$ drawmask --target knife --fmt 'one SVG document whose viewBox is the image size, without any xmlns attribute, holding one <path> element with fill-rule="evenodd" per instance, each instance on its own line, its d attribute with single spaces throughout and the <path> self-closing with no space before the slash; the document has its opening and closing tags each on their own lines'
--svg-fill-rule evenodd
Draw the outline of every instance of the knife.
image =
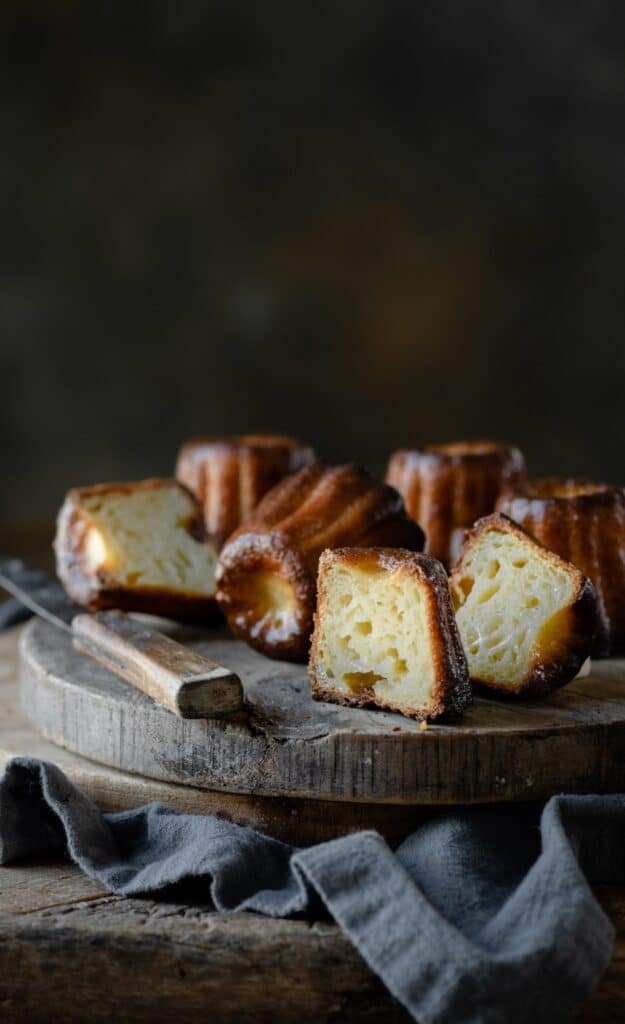
<svg viewBox="0 0 625 1024">
<path fill-rule="evenodd" d="M 178 716 L 184 718 L 205 718 L 226 715 L 239 709 L 244 701 L 241 680 L 234 672 L 119 611 L 102 611 L 91 614 L 69 599 L 60 583 L 45 573 L 30 567 L 20 560 L 0 556 L 0 588 L 5 589 L 42 619 L 71 635 L 74 647 L 129 683 Z"/>
</svg>

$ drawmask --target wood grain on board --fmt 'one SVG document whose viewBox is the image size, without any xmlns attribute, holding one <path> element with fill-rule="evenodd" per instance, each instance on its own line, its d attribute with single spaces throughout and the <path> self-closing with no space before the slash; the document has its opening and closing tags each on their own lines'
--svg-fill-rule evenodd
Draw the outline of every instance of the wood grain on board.
<svg viewBox="0 0 625 1024">
<path fill-rule="evenodd" d="M 200 634 L 189 632 L 174 634 L 212 659 L 236 672 L 243 684 L 246 702 L 242 710 L 224 719 L 183 721 L 74 650 L 69 639 L 43 622 L 32 622 L 22 631 L 22 705 L 41 734 L 72 751 L 112 767 L 167 782 L 248 795 L 427 806 L 544 798 L 556 792 L 620 791 L 625 787 L 625 659 L 593 662 L 590 674 L 545 699 L 514 703 L 477 697 L 464 716 L 421 729 L 418 723 L 392 713 L 348 708 L 312 701 L 305 667 L 268 659 L 221 632 Z"/>
<path fill-rule="evenodd" d="M 115 769 L 75 754 L 43 738 L 35 729 L 20 706 L 18 680 L 18 653 L 19 629 L 0 635 L 0 772 L 10 757 L 30 756 L 56 763 L 78 787 L 92 798 L 103 811 L 121 811 L 155 801 L 164 803 L 183 813 L 213 814 L 257 830 L 293 845 L 306 846 L 361 829 L 376 829 L 394 847 L 426 817 L 431 816 L 431 810 L 414 806 L 313 800 L 231 793 L 168 783 Z"/>
</svg>

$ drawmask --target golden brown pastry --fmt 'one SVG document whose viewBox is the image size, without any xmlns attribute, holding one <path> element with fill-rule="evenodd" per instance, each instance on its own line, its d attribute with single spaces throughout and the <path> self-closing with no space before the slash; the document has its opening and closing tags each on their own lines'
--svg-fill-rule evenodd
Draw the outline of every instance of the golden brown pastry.
<svg viewBox="0 0 625 1024">
<path fill-rule="evenodd" d="M 392 710 L 417 719 L 433 719 L 448 711 L 461 712 L 470 701 L 471 691 L 466 662 L 451 602 L 448 580 L 444 568 L 436 559 L 401 549 L 379 548 L 346 548 L 324 552 L 319 563 L 318 600 L 309 666 L 313 698 L 320 700 Z"/>
<path fill-rule="evenodd" d="M 596 622 L 596 599 L 593 585 L 578 569 L 541 545 L 513 521 L 501 514 L 494 514 L 479 521 L 469 533 L 450 578 L 451 593 L 472 681 L 510 696 L 541 696 L 563 686 L 575 677 L 590 653 Z"/>
<path fill-rule="evenodd" d="M 207 540 L 199 506 L 189 491 L 172 479 L 151 479 L 138 483 L 105 484 L 71 490 L 67 495 L 58 517 L 55 547 L 58 575 L 72 599 L 92 610 L 111 608 L 145 612 L 181 620 L 206 621 L 216 616 L 215 575 L 217 552 L 215 545 Z"/>
<path fill-rule="evenodd" d="M 516 486 L 525 480 L 525 465 L 522 453 L 516 448 L 490 441 L 474 441 L 428 446 L 422 449 L 399 450 L 391 456 L 385 480 L 402 494 L 409 515 L 422 526 L 426 535 L 425 552 L 442 561 L 448 569 L 453 563 L 462 543 L 465 532 L 477 519 L 494 511 L 497 498 L 504 489 Z"/>
<path fill-rule="evenodd" d="M 306 660 L 316 599 L 316 575 L 319 558 L 323 549 L 349 545 L 362 546 L 392 545 L 419 551 L 423 545 L 423 532 L 407 515 L 400 495 L 390 487 L 376 482 L 366 470 L 353 465 L 333 467 L 315 463 L 283 481 L 267 494 L 255 511 L 227 541 L 221 553 L 217 574 L 217 600 L 232 630 L 256 649 L 272 656 L 294 660 Z"/>
<path fill-rule="evenodd" d="M 602 657 L 625 652 L 625 490 L 619 487 L 570 479 L 549 478 L 530 482 L 525 486 L 500 497 L 497 508 L 519 523 L 543 544 L 576 566 L 591 579 L 597 592 L 599 621 L 592 653 L 594 657 Z"/>
<path fill-rule="evenodd" d="M 175 477 L 193 492 L 202 506 L 206 528 L 211 539 L 220 546 L 225 540 L 253 511 L 264 495 L 284 477 L 313 462 L 315 457 L 312 449 L 289 437 L 263 434 L 220 438 L 216 437 L 196 438 L 185 443 L 178 454 Z"/>
</svg>

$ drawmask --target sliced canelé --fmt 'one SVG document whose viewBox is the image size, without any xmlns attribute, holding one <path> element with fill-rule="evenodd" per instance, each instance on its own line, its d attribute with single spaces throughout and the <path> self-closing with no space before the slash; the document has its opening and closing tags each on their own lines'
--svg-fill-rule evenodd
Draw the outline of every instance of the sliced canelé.
<svg viewBox="0 0 625 1024">
<path fill-rule="evenodd" d="M 578 569 L 541 545 L 524 530 L 503 514 L 494 514 L 478 521 L 470 532 L 451 575 L 450 583 L 457 619 L 473 682 L 510 695 L 540 696 L 559 688 L 573 679 L 590 653 L 597 619 L 596 598 L 592 584 Z"/>
<path fill-rule="evenodd" d="M 401 549 L 379 548 L 366 549 L 346 548 L 324 552 L 319 563 L 318 601 L 309 667 L 314 699 L 363 706 L 376 706 L 422 720 L 433 719 L 448 710 L 459 712 L 469 703 L 471 694 L 466 661 L 453 612 L 447 577 L 442 565 L 432 558 Z"/>
<path fill-rule="evenodd" d="M 625 587 L 625 488 L 573 479 L 546 478 L 511 488 L 498 499 L 496 510 L 507 515 L 526 529 L 538 540 L 565 560 L 573 562 L 593 582 L 597 595 L 598 623 L 591 656 L 598 658 L 625 652 L 625 602 L 622 597 Z"/>
<path fill-rule="evenodd" d="M 178 619 L 203 621 L 216 615 L 215 589 L 216 549 L 206 538 L 200 507 L 189 491 L 172 479 L 151 479 L 137 483 L 103 484 L 69 491 L 59 514 L 55 544 L 58 575 L 72 599 L 92 610 L 111 608 L 146 612 Z"/>
</svg>

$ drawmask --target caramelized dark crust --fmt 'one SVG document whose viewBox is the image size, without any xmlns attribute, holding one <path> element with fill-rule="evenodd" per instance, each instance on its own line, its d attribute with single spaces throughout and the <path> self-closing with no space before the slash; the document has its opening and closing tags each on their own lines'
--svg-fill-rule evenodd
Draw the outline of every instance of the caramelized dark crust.
<svg viewBox="0 0 625 1024">
<path fill-rule="evenodd" d="M 366 547 L 382 544 L 398 546 L 417 551 L 423 547 L 423 532 L 406 514 L 401 496 L 390 487 L 376 482 L 365 469 L 352 465 L 333 467 L 315 463 L 283 481 L 270 491 L 251 515 L 228 540 L 221 553 L 217 574 L 217 600 L 233 631 L 256 649 L 273 657 L 295 660 L 306 660 L 316 601 L 316 576 L 319 557 L 324 549 L 350 544 Z M 277 588 L 279 601 L 273 599 Z"/>
<path fill-rule="evenodd" d="M 575 677 L 590 654 L 597 623 L 597 603 L 595 590 L 590 580 L 576 567 L 542 545 L 524 529 L 504 514 L 495 513 L 478 521 L 469 532 L 449 580 L 454 606 L 457 610 L 463 601 L 462 579 L 468 558 L 485 533 L 492 531 L 512 534 L 540 553 L 541 557 L 555 566 L 565 569 L 575 581 L 574 596 L 569 605 L 559 613 L 557 623 L 553 624 L 550 634 L 535 652 L 524 679 L 514 692 L 471 674 L 473 684 L 507 697 L 542 697 L 565 685 Z"/>
<path fill-rule="evenodd" d="M 113 609 L 145 613 L 187 622 L 209 622 L 221 617 L 214 596 L 202 596 L 152 587 L 135 587 L 131 589 L 122 587 L 105 571 L 91 572 L 86 563 L 86 547 L 89 525 L 82 511 L 83 500 L 100 495 L 106 496 L 116 492 L 127 494 L 169 487 L 178 487 L 188 499 L 192 514 L 188 526 L 189 533 L 198 541 L 207 541 L 201 512 L 195 498 L 187 488 L 172 479 L 152 478 L 144 481 L 133 483 L 106 483 L 83 488 L 74 488 L 68 492 L 58 517 L 56 538 L 54 544 L 57 574 L 71 598 L 90 611 Z"/>
<path fill-rule="evenodd" d="M 446 713 L 460 714 L 471 703 L 471 687 L 466 660 L 454 614 L 447 575 L 441 564 L 433 558 L 406 549 L 377 547 L 373 548 L 342 548 L 324 551 L 320 558 L 317 584 L 318 600 L 310 652 L 309 671 L 313 698 L 318 700 L 361 707 L 374 707 L 397 712 L 419 720 L 432 720 Z M 427 593 L 428 628 L 434 652 L 435 668 L 435 683 L 428 706 L 420 709 L 379 699 L 372 689 L 362 691 L 357 695 L 349 696 L 329 686 L 323 678 L 319 648 L 321 621 L 327 606 L 327 581 L 329 570 L 338 562 L 356 569 L 366 569 L 373 564 L 417 580 Z"/>
<path fill-rule="evenodd" d="M 580 480 L 557 478 L 548 478 L 531 482 L 522 488 L 510 489 L 500 497 L 496 508 L 525 528 L 539 541 L 562 558 L 573 563 L 593 582 L 597 594 L 598 624 L 592 655 L 597 658 L 625 652 L 625 506 L 625 490 L 619 487 Z"/>
<path fill-rule="evenodd" d="M 297 471 L 314 461 L 314 454 L 311 448 L 288 436 L 260 434 L 221 438 L 217 437 L 203 437 L 192 439 L 183 445 L 178 455 L 175 476 L 195 494 L 201 506 L 208 535 L 219 547 L 252 512 L 266 493 L 286 476 Z"/>
<path fill-rule="evenodd" d="M 505 489 L 519 485 L 525 480 L 525 465 L 522 453 L 517 448 L 491 441 L 475 441 L 400 450 L 391 455 L 385 480 L 403 495 L 408 514 L 423 526 L 426 536 L 426 552 L 441 561 L 448 569 L 458 553 L 466 530 L 479 518 L 493 511 L 499 494 Z"/>
<path fill-rule="evenodd" d="M 72 599 L 82 604 L 89 611 L 107 610 L 111 609 L 153 615 L 183 623 L 196 624 L 208 624 L 223 620 L 216 601 L 214 597 L 200 597 L 170 592 L 164 589 L 143 587 L 131 590 L 109 587 L 98 592 L 92 591 L 91 596 L 86 602 L 81 602 L 64 582 L 65 588 Z"/>
</svg>

